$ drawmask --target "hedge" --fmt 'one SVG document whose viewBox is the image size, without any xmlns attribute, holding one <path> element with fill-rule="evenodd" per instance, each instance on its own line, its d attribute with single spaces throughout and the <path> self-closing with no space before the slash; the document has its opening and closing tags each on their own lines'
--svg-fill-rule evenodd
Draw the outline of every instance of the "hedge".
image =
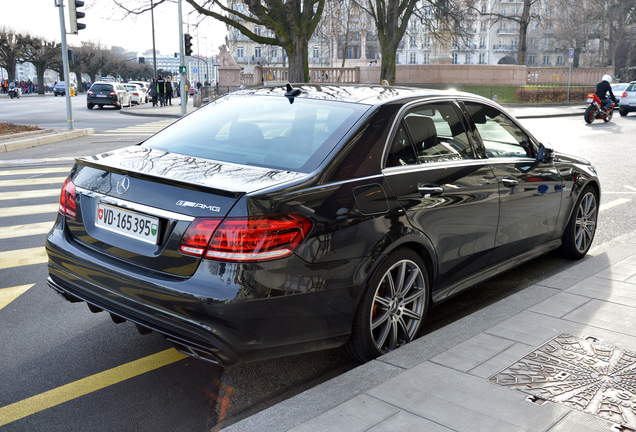
<svg viewBox="0 0 636 432">
<path fill-rule="evenodd" d="M 567 102 L 568 98 L 568 93 L 567 88 L 558 87 L 560 88 L 518 88 L 515 93 L 514 99 L 519 102 L 524 103 L 560 102 Z M 589 93 L 593 93 L 597 90 L 593 87 L 587 88 L 578 88 L 570 88 L 570 101 L 585 101 Z"/>
</svg>

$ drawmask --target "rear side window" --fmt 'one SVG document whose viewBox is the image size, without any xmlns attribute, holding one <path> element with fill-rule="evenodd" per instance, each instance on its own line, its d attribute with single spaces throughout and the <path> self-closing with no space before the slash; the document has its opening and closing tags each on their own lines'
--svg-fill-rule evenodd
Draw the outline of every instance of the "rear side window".
<svg viewBox="0 0 636 432">
<path fill-rule="evenodd" d="M 463 125 L 457 112 L 451 102 L 443 102 L 423 105 L 409 110 L 400 123 L 389 152 L 387 166 L 395 166 L 458 160 L 472 158 L 474 154 Z"/>
<path fill-rule="evenodd" d="M 636 83 L 630 83 L 626 89 L 624 90 L 627 91 L 636 91 Z"/>
<path fill-rule="evenodd" d="M 370 106 L 366 105 L 300 98 L 290 99 L 279 97 L 235 94 L 221 98 L 192 113 L 146 141 L 142 146 L 171 152 L 221 161 L 302 172 L 312 172 L 333 149 L 343 136 Z"/>
</svg>

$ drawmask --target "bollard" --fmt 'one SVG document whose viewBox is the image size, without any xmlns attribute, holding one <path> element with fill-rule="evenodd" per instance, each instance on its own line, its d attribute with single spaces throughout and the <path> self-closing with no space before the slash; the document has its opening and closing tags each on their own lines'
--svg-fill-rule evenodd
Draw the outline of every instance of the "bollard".
<svg viewBox="0 0 636 432">
<path fill-rule="evenodd" d="M 201 96 L 200 94 L 197 94 L 193 95 L 193 107 L 195 107 L 197 108 L 201 106 Z"/>
<path fill-rule="evenodd" d="M 493 101 L 497 103 L 498 101 L 498 95 L 495 94 L 493 97 Z"/>
</svg>

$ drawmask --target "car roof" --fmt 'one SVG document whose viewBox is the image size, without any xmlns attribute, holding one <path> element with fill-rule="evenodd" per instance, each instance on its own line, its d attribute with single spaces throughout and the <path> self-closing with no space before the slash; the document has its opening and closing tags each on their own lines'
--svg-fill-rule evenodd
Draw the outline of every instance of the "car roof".
<svg viewBox="0 0 636 432">
<path fill-rule="evenodd" d="M 300 98 L 317 99 L 366 104 L 370 105 L 381 104 L 391 101 L 416 97 L 470 97 L 486 99 L 476 95 L 450 90 L 442 90 L 412 87 L 372 85 L 329 85 L 307 84 L 291 84 L 294 89 L 299 89 L 301 93 L 293 97 Z M 285 96 L 286 86 L 265 86 L 236 91 L 232 94 L 250 94 L 258 96 Z"/>
<path fill-rule="evenodd" d="M 93 83 L 93 85 L 97 84 L 104 85 L 110 85 L 119 84 L 119 83 L 111 81 L 97 81 Z"/>
</svg>

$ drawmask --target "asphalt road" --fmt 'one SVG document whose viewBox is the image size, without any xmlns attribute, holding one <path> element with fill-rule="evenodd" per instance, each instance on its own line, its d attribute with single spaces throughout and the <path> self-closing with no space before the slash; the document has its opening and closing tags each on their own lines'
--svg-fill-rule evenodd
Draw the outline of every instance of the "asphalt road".
<svg viewBox="0 0 636 432">
<path fill-rule="evenodd" d="M 170 122 L 122 115 L 113 110 L 86 110 L 82 102 L 78 106 L 76 127 L 95 127 L 98 134 L 41 147 L 0 154 L 0 263 L 0 290 L 0 339 L 4 348 L 0 352 L 0 431 L 118 430 L 123 431 L 209 431 L 230 423 L 356 366 L 336 351 L 326 351 L 230 367 L 225 370 L 195 359 L 175 357 L 170 345 L 157 333 L 141 337 L 131 323 L 115 325 L 106 313 L 92 314 L 84 304 L 68 304 L 45 285 L 46 266 L 40 254 L 47 226 L 54 220 L 59 189 L 74 157 L 98 153 L 137 142 Z M 631 167 L 631 134 L 636 133 L 635 115 L 587 126 L 580 117 L 522 120 L 539 139 L 550 141 L 559 150 L 589 158 L 595 162 L 603 185 L 598 229 L 592 254 L 599 254 L 616 237 L 632 231 L 636 189 L 636 175 Z M 424 331 L 429 332 L 535 283 L 570 266 L 573 262 L 548 254 L 464 293 L 430 311 Z M 46 114 L 15 109 L 15 103 L 60 103 L 50 97 L 0 101 L 0 119 L 24 124 L 23 118 L 46 119 Z M 44 228 L 34 233 L 15 227 L 38 223 Z M 51 126 L 59 127 L 60 119 L 47 119 Z M 17 420 L 3 423 L 12 414 Z M 154 361 L 158 368 L 147 366 Z M 15 193 L 26 192 L 26 198 Z"/>
</svg>

